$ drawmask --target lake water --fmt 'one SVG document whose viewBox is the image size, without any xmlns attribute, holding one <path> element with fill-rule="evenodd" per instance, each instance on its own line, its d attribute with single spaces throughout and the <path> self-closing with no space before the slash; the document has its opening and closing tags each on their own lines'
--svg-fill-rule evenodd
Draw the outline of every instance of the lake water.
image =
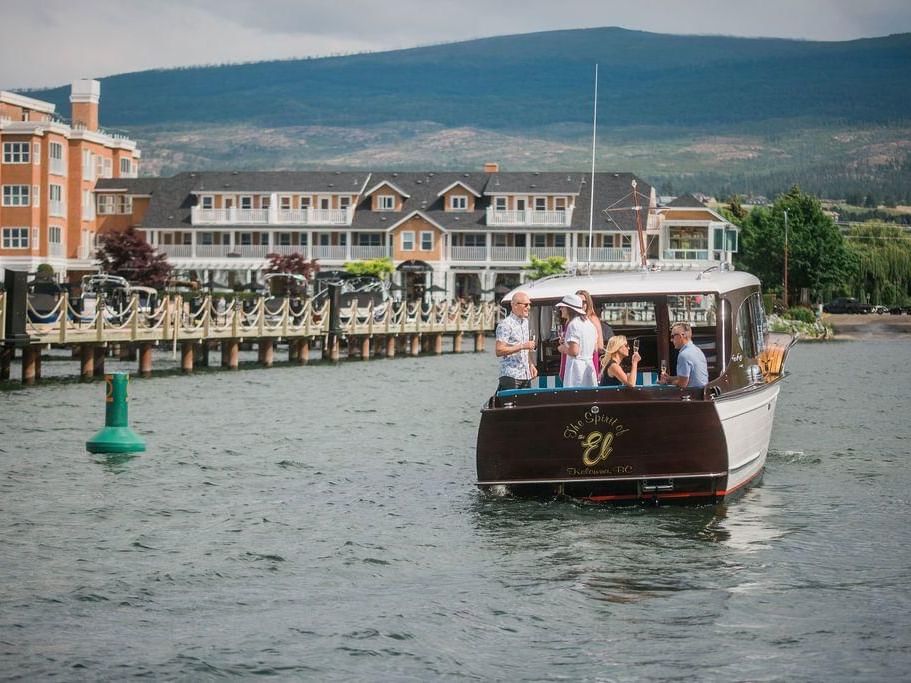
<svg viewBox="0 0 911 683">
<path fill-rule="evenodd" d="M 891 341 L 797 345 L 781 396 L 764 482 L 726 506 L 689 508 L 623 508 L 486 498 L 475 489 L 474 444 L 480 406 L 496 381 L 493 353 L 456 355 L 158 377 L 131 381 L 130 423 L 148 442 L 148 451 L 130 460 L 87 455 L 83 444 L 103 425 L 103 384 L 59 383 L 0 395 L 0 678 L 205 680 L 270 674 L 281 679 L 419 681 L 443 679 L 594 680 L 905 680 L 911 668 L 911 466 L 909 344 Z"/>
</svg>

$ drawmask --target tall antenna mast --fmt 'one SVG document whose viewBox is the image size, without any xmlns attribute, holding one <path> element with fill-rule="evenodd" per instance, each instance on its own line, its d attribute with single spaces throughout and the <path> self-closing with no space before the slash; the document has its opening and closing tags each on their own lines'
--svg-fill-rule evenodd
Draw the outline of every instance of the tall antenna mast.
<svg viewBox="0 0 911 683">
<path fill-rule="evenodd" d="M 592 150 L 592 166 L 590 188 L 590 206 L 588 240 L 588 273 L 590 276 L 592 269 L 593 229 L 594 201 L 595 171 L 596 136 L 597 116 L 598 88 L 598 63 L 595 64 L 594 88 L 593 125 Z"/>
</svg>

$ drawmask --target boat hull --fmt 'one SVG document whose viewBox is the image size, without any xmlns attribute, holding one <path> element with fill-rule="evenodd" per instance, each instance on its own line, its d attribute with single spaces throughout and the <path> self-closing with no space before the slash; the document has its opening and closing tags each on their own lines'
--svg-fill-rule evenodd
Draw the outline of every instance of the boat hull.
<svg viewBox="0 0 911 683">
<path fill-rule="evenodd" d="M 704 400 L 696 393 L 663 388 L 606 390 L 600 389 L 532 392 L 494 400 L 482 412 L 477 445 L 478 485 L 484 489 L 503 485 L 514 493 L 561 494 L 598 501 L 650 501 L 719 502 L 759 477 L 765 462 L 778 390 L 777 383 L 716 400 Z"/>
</svg>

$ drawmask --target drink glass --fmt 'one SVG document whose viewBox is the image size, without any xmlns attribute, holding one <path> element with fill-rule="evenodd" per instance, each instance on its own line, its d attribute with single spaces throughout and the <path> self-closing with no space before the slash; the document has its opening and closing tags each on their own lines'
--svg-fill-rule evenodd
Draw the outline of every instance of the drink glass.
<svg viewBox="0 0 911 683">
<path fill-rule="evenodd" d="M 638 339 L 634 339 L 632 343 L 632 350 L 633 354 L 638 353 L 640 346 L 640 340 Z"/>
<path fill-rule="evenodd" d="M 667 361 L 665 360 L 661 360 L 660 365 L 660 371 L 661 375 L 665 375 L 667 372 Z"/>
</svg>

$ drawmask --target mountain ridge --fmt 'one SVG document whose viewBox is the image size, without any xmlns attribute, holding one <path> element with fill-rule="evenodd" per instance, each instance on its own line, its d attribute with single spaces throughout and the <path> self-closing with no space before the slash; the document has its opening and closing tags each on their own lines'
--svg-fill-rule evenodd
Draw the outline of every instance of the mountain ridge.
<svg viewBox="0 0 911 683">
<path fill-rule="evenodd" d="M 188 168 L 292 166 L 370 164 L 394 156 L 399 167 L 427 162 L 427 156 L 412 148 L 415 140 L 435 142 L 437 137 L 462 140 L 465 149 L 441 147 L 438 167 L 500 157 L 514 168 L 536 164 L 535 146 L 552 149 L 540 170 L 579 163 L 590 145 L 594 63 L 599 63 L 599 128 L 608 140 L 624 141 L 606 148 L 606 167 L 623 167 L 653 179 L 700 182 L 728 170 L 732 176 L 767 178 L 765 191 L 792 180 L 813 188 L 812 178 L 835 174 L 838 187 L 908 187 L 911 119 L 903 98 L 911 89 L 911 34 L 830 42 L 723 36 L 682 36 L 606 27 L 499 36 L 376 53 L 134 72 L 102 78 L 101 120 L 105 126 L 123 128 L 143 145 L 146 172 L 172 172 Z M 748 151 L 733 154 L 744 163 L 720 170 L 712 151 L 719 136 Z M 27 91 L 68 111 L 68 88 Z M 289 137 L 283 152 L 270 153 L 269 137 Z M 231 143 L 229 131 L 242 131 L 246 142 L 241 154 Z M 293 154 L 293 136 L 304 134 L 297 159 Z M 502 150 L 503 139 L 514 140 L 516 149 Z M 181 131 L 194 140 L 181 142 Z"/>
</svg>

